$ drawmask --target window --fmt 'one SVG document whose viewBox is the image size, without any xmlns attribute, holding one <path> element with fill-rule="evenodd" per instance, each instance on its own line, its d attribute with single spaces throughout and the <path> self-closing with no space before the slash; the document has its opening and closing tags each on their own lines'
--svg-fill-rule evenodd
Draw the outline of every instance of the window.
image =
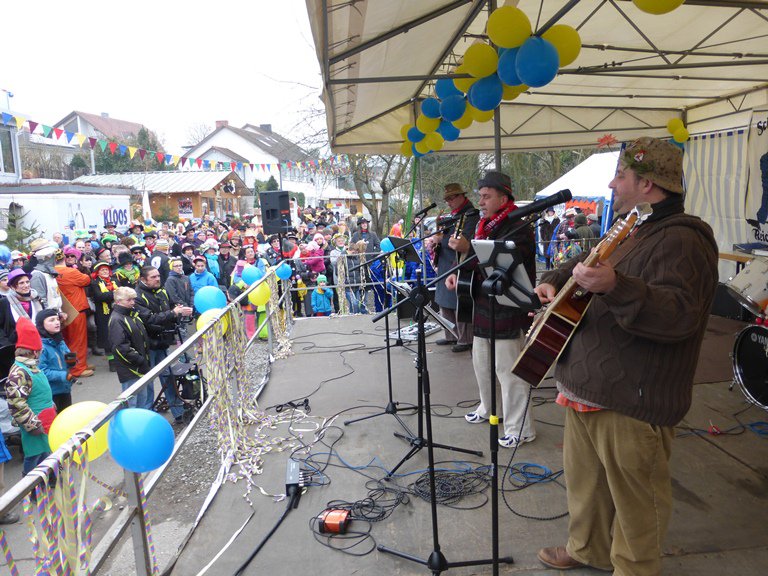
<svg viewBox="0 0 768 576">
<path fill-rule="evenodd" d="M 0 128 L 0 172 L 11 173 L 15 173 L 15 168 L 12 144 L 13 136 L 9 130 Z"/>
</svg>

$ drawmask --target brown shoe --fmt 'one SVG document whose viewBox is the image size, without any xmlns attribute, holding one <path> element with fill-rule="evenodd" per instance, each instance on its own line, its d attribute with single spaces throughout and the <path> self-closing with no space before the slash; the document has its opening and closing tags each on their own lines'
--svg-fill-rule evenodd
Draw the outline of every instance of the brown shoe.
<svg viewBox="0 0 768 576">
<path fill-rule="evenodd" d="M 86 369 L 77 377 L 80 378 L 84 378 L 92 376 L 94 374 L 94 370 L 90 369 Z"/>
<path fill-rule="evenodd" d="M 95 370 L 95 365 L 89 364 L 87 364 L 86 367 L 89 370 Z"/>
<path fill-rule="evenodd" d="M 585 565 L 572 558 L 567 552 L 565 546 L 557 546 L 555 547 L 548 547 L 540 549 L 538 553 L 539 560 L 545 565 L 549 567 L 561 570 L 567 570 L 582 567 L 586 566 Z"/>
</svg>

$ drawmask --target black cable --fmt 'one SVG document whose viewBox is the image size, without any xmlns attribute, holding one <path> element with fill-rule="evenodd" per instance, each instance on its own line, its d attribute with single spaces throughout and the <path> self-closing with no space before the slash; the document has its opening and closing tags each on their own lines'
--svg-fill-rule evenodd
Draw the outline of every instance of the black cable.
<svg viewBox="0 0 768 576">
<path fill-rule="evenodd" d="M 286 508 L 276 523 L 255 549 L 233 574 L 233 576 L 240 576 L 250 563 L 264 546 L 270 538 L 271 538 L 294 507 L 301 490 L 298 486 L 291 486 L 288 490 L 290 497 Z"/>
</svg>

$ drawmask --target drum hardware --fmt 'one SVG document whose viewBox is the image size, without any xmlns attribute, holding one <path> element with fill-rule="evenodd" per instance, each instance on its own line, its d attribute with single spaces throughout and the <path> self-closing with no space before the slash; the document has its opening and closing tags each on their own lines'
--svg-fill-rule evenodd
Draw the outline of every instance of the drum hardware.
<svg viewBox="0 0 768 576">
<path fill-rule="evenodd" d="M 763 409 L 768 411 L 768 327 L 761 325 L 751 325 L 743 329 L 737 336 L 731 356 L 734 374 L 734 379 L 729 389 L 731 390 L 737 384 L 749 402 Z"/>
</svg>

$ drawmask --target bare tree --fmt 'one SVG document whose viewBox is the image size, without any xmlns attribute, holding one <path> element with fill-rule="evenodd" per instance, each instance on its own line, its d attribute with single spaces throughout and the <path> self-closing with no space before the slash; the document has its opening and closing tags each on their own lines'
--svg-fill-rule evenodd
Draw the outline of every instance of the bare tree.
<svg viewBox="0 0 768 576">
<path fill-rule="evenodd" d="M 208 125 L 201 122 L 189 126 L 187 130 L 186 141 L 186 145 L 190 146 L 194 146 L 198 144 L 210 134 L 214 130 Z"/>
<path fill-rule="evenodd" d="M 411 159 L 397 155 L 375 155 L 353 154 L 347 156 L 356 191 L 362 203 L 371 215 L 371 228 L 381 235 L 387 222 L 386 218 L 390 201 L 390 194 L 404 186 L 410 171 Z"/>
</svg>

